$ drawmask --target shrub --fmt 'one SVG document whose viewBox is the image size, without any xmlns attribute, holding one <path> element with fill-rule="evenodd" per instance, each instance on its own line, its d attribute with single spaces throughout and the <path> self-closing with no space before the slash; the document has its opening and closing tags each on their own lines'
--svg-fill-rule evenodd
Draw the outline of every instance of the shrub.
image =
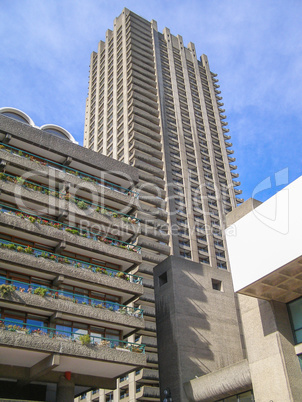
<svg viewBox="0 0 302 402">
<path fill-rule="evenodd" d="M 29 216 L 29 220 L 33 223 L 35 223 L 37 219 L 34 217 L 33 216 Z"/>
<path fill-rule="evenodd" d="M 11 293 L 15 291 L 15 287 L 12 285 L 11 285 L 4 284 L 0 285 L 0 293 L 1 297 L 7 296 L 11 294 Z"/>
<path fill-rule="evenodd" d="M 14 244 L 8 244 L 7 247 L 8 249 L 15 250 L 17 249 L 17 246 Z"/>
<path fill-rule="evenodd" d="M 17 177 L 16 179 L 16 183 L 20 185 L 23 185 L 25 181 L 22 177 Z"/>
<path fill-rule="evenodd" d="M 87 345 L 91 344 L 91 339 L 89 334 L 84 334 L 86 335 L 81 335 L 79 338 L 80 342 L 81 340 L 82 345 Z"/>
<path fill-rule="evenodd" d="M 79 201 L 78 200 L 77 205 L 80 209 L 86 210 L 84 209 L 88 209 L 88 205 L 83 201 Z"/>
<path fill-rule="evenodd" d="M 24 249 L 25 253 L 32 254 L 33 254 L 33 249 L 29 246 L 28 246 Z"/>
<path fill-rule="evenodd" d="M 39 287 L 34 290 L 34 294 L 44 297 L 45 297 L 46 294 L 48 290 L 44 288 L 40 287 Z"/>
</svg>

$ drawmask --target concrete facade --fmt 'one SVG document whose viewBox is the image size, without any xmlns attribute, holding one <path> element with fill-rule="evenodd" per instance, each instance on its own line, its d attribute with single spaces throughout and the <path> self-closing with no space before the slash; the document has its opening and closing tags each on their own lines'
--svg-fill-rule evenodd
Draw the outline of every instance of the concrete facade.
<svg viewBox="0 0 302 402">
<path fill-rule="evenodd" d="M 161 389 L 170 388 L 173 400 L 181 402 L 189 401 L 187 394 L 191 392 L 188 388 L 185 393 L 183 385 L 196 377 L 200 377 L 232 365 L 244 359 L 243 352 L 237 318 L 234 292 L 230 272 L 214 270 L 207 266 L 184 260 L 178 257 L 171 256 L 155 268 L 154 273 L 156 304 L 157 330 L 159 343 L 159 367 L 161 375 Z M 231 395 L 236 393 L 236 387 Z M 216 399 L 221 395 L 216 395 Z"/>
<path fill-rule="evenodd" d="M 57 132 L 63 133 L 61 138 L 51 132 L 34 127 L 30 118 L 15 109 L 0 109 L 0 340 L 0 398 L 44 401 L 51 402 L 59 401 L 70 402 L 83 391 L 98 388 L 114 389 L 118 378 L 147 365 L 143 342 L 135 343 L 136 332 L 145 328 L 142 310 L 133 304 L 143 293 L 142 278 L 135 274 L 142 260 L 140 247 L 134 243 L 140 231 L 140 222 L 133 214 L 138 206 L 137 193 L 133 190 L 138 180 L 138 173 L 134 168 L 76 145 L 62 129 Z M 25 119 L 20 123 L 20 116 Z"/>
<path fill-rule="evenodd" d="M 228 269 L 228 262 L 223 231 L 225 214 L 243 200 L 235 198 L 242 191 L 234 188 L 240 185 L 236 178 L 232 145 L 229 140 L 228 130 L 216 74 L 212 73 L 206 55 L 198 59 L 193 42 L 185 47 L 181 36 L 173 36 L 167 27 L 160 33 L 154 20 L 148 21 L 125 8 L 115 20 L 113 30 L 107 30 L 105 40 L 99 42 L 97 51 L 92 53 L 90 63 L 89 89 L 86 104 L 84 146 L 136 167 L 139 173 L 139 209 L 136 214 L 142 221 L 141 233 L 137 236 L 137 244 L 142 246 L 143 263 L 138 271 L 144 278 L 144 294 L 140 299 L 141 305 L 145 310 L 146 329 L 140 333 L 151 338 L 156 336 L 153 276 L 153 268 L 171 254 L 201 264 L 208 264 L 214 269 Z M 114 395 L 114 400 L 159 400 L 158 371 L 152 355 L 156 350 L 156 338 L 151 347 L 146 346 L 154 379 L 146 378 L 145 384 L 148 389 L 143 387 L 144 381 L 131 385 L 137 376 L 133 375 L 126 386 L 124 381 L 119 385 L 127 391 L 121 394 L 118 389 Z M 105 395 L 100 401 L 105 402 Z"/>
</svg>

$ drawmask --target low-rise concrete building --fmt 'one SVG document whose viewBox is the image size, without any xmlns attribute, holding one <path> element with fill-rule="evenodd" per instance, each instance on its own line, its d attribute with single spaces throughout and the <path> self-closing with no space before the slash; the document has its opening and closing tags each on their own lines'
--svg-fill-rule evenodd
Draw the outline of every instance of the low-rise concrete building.
<svg viewBox="0 0 302 402">
<path fill-rule="evenodd" d="M 226 236 L 230 261 L 231 272 L 214 270 L 209 267 L 171 257 L 159 264 L 155 270 L 156 313 L 158 333 L 159 369 L 162 393 L 165 388 L 169 388 L 174 402 L 197 401 L 241 401 L 274 402 L 301 401 L 302 389 L 302 264 L 302 250 L 300 238 L 302 215 L 300 204 L 302 193 L 302 176 L 264 203 L 250 199 L 227 215 L 227 225 Z"/>
<path fill-rule="evenodd" d="M 143 292 L 142 278 L 133 273 L 141 262 L 140 247 L 136 245 L 136 238 L 140 231 L 140 221 L 133 216 L 138 205 L 137 194 L 133 189 L 138 180 L 137 169 L 79 146 L 67 131 L 57 126 L 49 125 L 38 128 L 26 114 L 15 109 L 2 108 L 0 112 L 0 375 L 0 398 L 13 398 L 47 401 L 73 401 L 74 397 L 85 390 L 100 388 L 112 389 L 116 388 L 116 379 L 132 371 L 147 366 L 143 343 L 135 343 L 135 332 L 145 327 L 142 310 L 133 304 Z"/>
</svg>

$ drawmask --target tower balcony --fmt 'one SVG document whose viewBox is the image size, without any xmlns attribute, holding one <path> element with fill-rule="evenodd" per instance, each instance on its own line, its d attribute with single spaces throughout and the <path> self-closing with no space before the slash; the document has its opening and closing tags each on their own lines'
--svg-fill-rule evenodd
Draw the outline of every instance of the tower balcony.
<svg viewBox="0 0 302 402">
<path fill-rule="evenodd" d="M 216 95 L 216 99 L 219 101 L 223 99 L 223 97 L 219 96 Z"/>
<path fill-rule="evenodd" d="M 42 250 L 6 240 L 1 240 L 0 245 L 1 249 L 0 260 L 0 266 L 4 269 L 10 270 L 13 265 L 14 271 L 19 272 L 25 275 L 32 275 L 34 271 L 37 276 L 45 278 L 54 283 L 60 282 L 72 286 L 81 287 L 85 284 L 92 290 L 98 291 L 103 287 L 110 290 L 110 294 L 118 296 L 124 304 L 134 297 L 140 296 L 143 292 L 142 281 L 141 277 L 113 269 L 103 265 L 89 262 L 69 257 L 65 255 L 48 252 Z"/>
<path fill-rule="evenodd" d="M 235 195 L 239 195 L 242 194 L 242 190 L 234 189 Z"/>
<path fill-rule="evenodd" d="M 133 143 L 133 148 L 143 152 L 146 154 L 150 155 L 155 158 L 160 162 L 162 163 L 163 153 L 159 150 L 153 148 L 153 147 L 146 144 L 140 141 L 134 140 Z"/>
<path fill-rule="evenodd" d="M 153 387 L 145 385 L 137 388 L 136 398 L 137 400 L 148 401 L 159 401 L 160 396 L 160 392 L 159 387 Z"/>
<path fill-rule="evenodd" d="M 161 149 L 163 148 L 162 147 L 161 143 L 160 143 L 155 140 L 151 139 L 148 135 L 149 134 L 145 135 L 140 133 L 134 132 L 133 137 L 134 141 L 135 139 L 135 144 L 140 144 L 140 146 L 145 147 L 147 147 L 141 150 L 148 149 L 148 153 L 152 148 L 156 154 L 154 152 L 154 156 L 159 157 L 159 153 L 162 154 Z M 130 143 L 132 140 L 132 138 L 130 138 Z M 160 160 L 162 156 L 160 154 Z M 137 149 L 139 149 L 138 146 Z"/>
<path fill-rule="evenodd" d="M 219 106 L 223 106 L 225 104 L 222 102 L 217 102 L 218 107 Z M 221 97 L 221 99 L 222 99 L 222 98 Z"/>
<path fill-rule="evenodd" d="M 145 368 L 141 370 L 140 370 L 139 374 L 137 374 L 135 379 L 136 379 L 137 382 L 150 383 L 158 382 L 159 380 L 159 371 L 155 369 Z"/>
<path fill-rule="evenodd" d="M 151 138 L 151 139 L 160 143 L 161 139 L 161 137 L 159 133 L 159 129 L 156 125 L 156 130 L 153 130 L 153 125 L 150 129 L 148 126 L 144 125 L 144 123 L 143 119 L 138 118 L 134 121 L 131 117 L 131 122 L 129 122 L 130 127 L 133 120 L 133 124 L 130 130 L 133 130 L 138 133 L 143 134 L 143 135 Z"/>
<path fill-rule="evenodd" d="M 26 324 L 16 325 L 16 321 L 4 320 L 0 322 L 1 377 L 17 380 L 27 383 L 38 380 L 45 381 L 57 382 L 64 372 L 71 372 L 78 385 L 115 389 L 115 378 L 129 371 L 146 366 L 146 358 L 143 345 L 95 336 L 90 336 L 83 338 L 81 332 L 63 331 L 55 328 Z"/>
<path fill-rule="evenodd" d="M 232 183 L 234 188 L 235 187 L 240 186 L 241 182 L 239 181 L 234 181 L 233 179 Z"/>
<path fill-rule="evenodd" d="M 236 198 L 237 205 L 238 204 L 240 204 L 244 202 L 244 199 L 240 198 Z"/>
<path fill-rule="evenodd" d="M 145 171 L 154 175 L 161 179 L 165 178 L 164 177 L 164 172 L 163 170 L 151 165 L 150 164 L 140 160 L 135 160 L 134 166 Z"/>
<path fill-rule="evenodd" d="M 230 130 L 228 128 L 222 127 L 222 131 L 225 133 L 229 132 Z"/>
<path fill-rule="evenodd" d="M 231 162 L 235 162 L 236 160 L 236 158 L 234 157 L 229 157 L 228 155 L 228 161 Z"/>
<path fill-rule="evenodd" d="M 226 151 L 228 155 L 233 154 L 234 154 L 234 150 L 226 149 Z"/>
<path fill-rule="evenodd" d="M 2 207 L 0 211 L 0 230 L 4 231 L 6 235 L 20 237 L 21 232 L 24 237 L 23 243 L 39 243 L 57 250 L 63 249 L 68 252 L 77 254 L 80 248 L 82 255 L 87 257 L 96 255 L 101 252 L 104 260 L 109 260 L 118 256 L 121 258 L 121 263 L 126 269 L 132 264 L 138 264 L 141 262 L 140 247 L 119 239 L 113 238 L 102 233 L 97 234 L 85 229 L 77 229 L 64 224 L 47 219 L 39 218 L 14 211 Z"/>
<path fill-rule="evenodd" d="M 221 125 L 223 126 L 227 126 L 228 124 L 228 122 L 221 121 Z"/>
<path fill-rule="evenodd" d="M 153 166 L 163 169 L 163 164 L 162 160 L 160 160 L 151 156 L 150 155 L 140 151 L 136 150 L 135 149 L 134 154 L 135 158 L 140 160 Z"/>
<path fill-rule="evenodd" d="M 233 144 L 228 142 L 225 142 L 225 146 L 228 147 L 234 146 L 233 145 Z"/>
<path fill-rule="evenodd" d="M 28 151 L 25 144 L 22 148 L 2 143 L 0 146 L 0 159 L 3 159 L 15 172 L 33 171 L 42 178 L 49 177 L 53 177 L 56 173 L 56 179 L 60 182 L 67 181 L 75 186 L 82 187 L 84 182 L 87 188 L 90 186 L 90 191 L 99 192 L 103 194 L 110 199 L 114 200 L 117 196 L 119 201 L 124 204 L 129 203 L 129 197 L 137 198 L 138 194 L 129 188 L 125 187 L 126 181 L 118 177 L 115 177 L 115 182 L 107 180 L 105 175 L 101 177 L 91 174 L 97 172 L 87 166 L 86 168 L 87 172 L 84 172 L 84 169 L 77 169 L 76 167 L 83 167 L 71 157 L 66 156 L 64 163 L 60 163 Z M 56 158 L 52 154 L 51 158 Z"/>
<path fill-rule="evenodd" d="M 225 115 L 220 114 L 220 119 L 225 119 L 228 117 Z"/>
<path fill-rule="evenodd" d="M 144 329 L 143 310 L 138 308 L 133 307 L 99 299 L 89 297 L 85 295 L 67 291 L 63 289 L 51 288 L 41 285 L 38 281 L 29 283 L 9 279 L 0 276 L 0 292 L 3 287 L 8 289 L 7 293 L 0 293 L 0 305 L 2 308 L 15 309 L 20 312 L 26 312 L 30 310 L 32 314 L 36 314 L 50 320 L 55 322 L 57 318 L 64 320 L 74 321 L 88 325 L 102 326 L 107 328 L 121 330 L 123 339 L 135 330 L 140 329 Z"/>
</svg>

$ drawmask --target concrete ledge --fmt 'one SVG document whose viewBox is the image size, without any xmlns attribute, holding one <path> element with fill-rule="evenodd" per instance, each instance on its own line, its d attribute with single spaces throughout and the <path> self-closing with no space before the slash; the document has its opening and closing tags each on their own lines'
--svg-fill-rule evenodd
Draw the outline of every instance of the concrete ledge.
<svg viewBox="0 0 302 402">
<path fill-rule="evenodd" d="M 244 392 L 252 388 L 251 376 L 248 362 L 247 360 L 243 360 L 238 363 L 224 368 L 215 372 L 210 373 L 198 378 L 192 380 L 184 384 L 184 389 L 187 397 L 190 402 L 207 402 L 214 401 L 234 395 L 234 394 Z"/>
<path fill-rule="evenodd" d="M 111 363 L 140 366 L 146 366 L 146 356 L 143 354 L 119 350 L 105 346 L 83 345 L 79 341 L 74 342 L 70 340 L 65 340 L 57 338 L 50 338 L 47 336 L 40 335 L 20 334 L 16 332 L 0 329 L 0 345 L 45 352 L 48 353 L 56 353 L 67 356 L 78 357 L 102 361 L 107 361 Z"/>
<path fill-rule="evenodd" d="M 108 288 L 118 289 L 120 291 L 126 294 L 139 295 L 143 294 L 143 285 L 132 283 L 123 279 L 111 277 L 103 274 L 97 273 L 84 269 L 78 268 L 65 264 L 57 263 L 45 258 L 37 258 L 34 256 L 29 254 L 16 252 L 8 249 L 1 249 L 0 260 L 7 262 L 12 265 L 23 266 L 31 270 L 36 270 L 38 275 L 39 271 L 45 272 L 53 274 L 54 278 L 59 275 L 63 275 L 74 280 L 84 281 L 96 285 L 104 286 Z"/>
<path fill-rule="evenodd" d="M 88 182 L 72 174 L 61 172 L 53 167 L 44 166 L 29 159 L 28 158 L 20 157 L 17 155 L 11 154 L 4 150 L 0 150 L 0 158 L 9 162 L 14 165 L 22 167 L 22 170 L 27 170 L 32 172 L 36 172 L 41 175 L 45 177 L 53 177 L 55 173 L 57 179 L 73 184 L 77 189 L 86 189 L 89 191 L 100 194 L 103 198 L 107 198 L 121 203 L 124 205 L 130 205 L 137 208 L 138 206 L 138 199 L 133 197 L 108 188 L 107 187 L 91 183 Z"/>
<path fill-rule="evenodd" d="M 64 241 L 68 244 L 79 247 L 79 248 L 94 251 L 101 252 L 103 255 L 112 256 L 137 264 L 141 263 L 141 255 L 132 251 L 127 250 L 123 248 L 108 245 L 102 242 L 69 233 L 49 226 L 38 224 L 37 222 L 33 223 L 27 220 L 11 215 L 3 213 L 4 214 L 0 214 L 0 225 L 8 227 L 16 227 L 20 232 L 29 233 L 57 241 L 59 240 Z"/>
<path fill-rule="evenodd" d="M 104 322 L 108 322 L 131 328 L 138 328 L 143 329 L 145 326 L 144 320 L 136 317 L 111 311 L 106 308 L 98 308 L 87 305 L 84 305 L 60 299 L 61 298 L 55 299 L 49 296 L 42 297 L 38 295 L 16 291 L 11 294 L 11 295 L 3 297 L 0 296 L 0 299 L 9 301 L 16 305 L 17 308 L 19 303 L 20 304 L 57 312 L 57 311 L 78 316 L 84 317 L 88 322 L 98 320 Z"/>
</svg>

